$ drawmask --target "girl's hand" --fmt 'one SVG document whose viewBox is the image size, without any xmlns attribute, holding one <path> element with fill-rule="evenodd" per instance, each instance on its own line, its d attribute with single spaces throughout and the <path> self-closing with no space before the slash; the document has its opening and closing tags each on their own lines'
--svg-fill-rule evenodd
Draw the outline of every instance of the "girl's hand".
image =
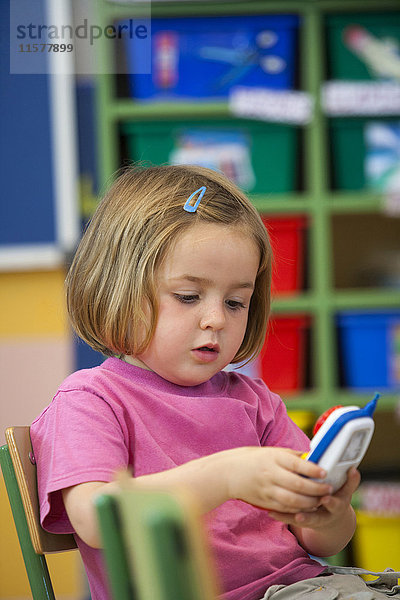
<svg viewBox="0 0 400 600">
<path fill-rule="evenodd" d="M 360 482 L 360 474 L 357 469 L 351 468 L 348 473 L 347 480 L 343 487 L 333 495 L 323 495 L 320 500 L 318 508 L 313 513 L 302 511 L 294 515 L 291 511 L 281 512 L 276 511 L 270 512 L 270 516 L 275 519 L 293 526 L 314 529 L 314 530 L 334 528 L 342 522 L 344 514 L 349 510 L 352 495 L 357 488 Z"/>
<path fill-rule="evenodd" d="M 239 499 L 262 508 L 273 511 L 272 515 L 287 515 L 290 521 L 300 514 L 310 515 L 310 511 L 317 511 L 323 498 L 330 497 L 332 490 L 330 485 L 314 481 L 310 478 L 323 478 L 327 475 L 318 465 L 301 459 L 301 453 L 285 448 L 267 447 L 259 448 L 247 447 L 229 451 L 231 461 L 227 472 L 228 482 L 228 497 Z"/>
</svg>

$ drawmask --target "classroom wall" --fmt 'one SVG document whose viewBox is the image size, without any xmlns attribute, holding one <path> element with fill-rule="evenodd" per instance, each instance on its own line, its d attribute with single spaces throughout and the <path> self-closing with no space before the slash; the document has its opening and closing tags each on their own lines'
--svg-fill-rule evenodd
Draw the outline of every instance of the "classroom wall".
<svg viewBox="0 0 400 600">
<path fill-rule="evenodd" d="M 4 444 L 4 430 L 6 426 L 30 423 L 49 402 L 62 379 L 72 370 L 73 359 L 71 341 L 65 312 L 63 291 L 64 271 L 58 270 L 45 272 L 13 272 L 0 274 L 0 357 L 2 406 L 0 416 L 0 441 Z"/>
<path fill-rule="evenodd" d="M 63 269 L 46 271 L 0 273 L 0 373 L 1 399 L 0 422 L 0 443 L 4 444 L 4 431 L 7 426 L 29 424 L 45 407 L 50 401 L 60 383 L 73 369 L 73 347 L 65 311 L 63 285 L 65 274 Z M 0 476 L 0 514 L 1 530 L 0 553 L 0 598 L 26 598 L 31 597 L 27 578 L 3 480 Z M 78 551 L 51 556 L 49 560 L 49 567 L 57 598 L 83 598 L 85 583 Z"/>
</svg>

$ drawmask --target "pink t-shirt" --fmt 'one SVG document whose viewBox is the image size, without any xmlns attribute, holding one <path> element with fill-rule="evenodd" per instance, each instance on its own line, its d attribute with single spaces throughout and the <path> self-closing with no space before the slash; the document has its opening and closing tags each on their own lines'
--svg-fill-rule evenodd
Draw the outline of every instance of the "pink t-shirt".
<svg viewBox="0 0 400 600">
<path fill-rule="evenodd" d="M 61 492 L 63 488 L 90 481 L 111 481 L 117 469 L 129 466 L 135 476 L 159 472 L 205 455 L 240 446 L 278 446 L 307 451 L 309 440 L 288 417 L 280 397 L 270 392 L 263 382 L 232 372 L 221 372 L 202 385 L 183 387 L 170 383 L 154 373 L 128 364 L 116 358 L 108 358 L 101 366 L 76 372 L 64 381 L 52 402 L 31 426 L 32 441 L 37 464 L 40 506 L 43 527 L 51 532 L 65 533 L 74 531 L 65 511 Z M 205 518 L 225 600 L 256 600 L 273 584 L 287 584 L 318 575 L 324 568 L 309 557 L 286 526 L 270 518 L 266 511 L 237 500 L 230 500 L 209 513 Z M 109 599 L 101 551 L 87 546 L 77 535 L 77 541 L 87 572 L 93 600 Z"/>
</svg>

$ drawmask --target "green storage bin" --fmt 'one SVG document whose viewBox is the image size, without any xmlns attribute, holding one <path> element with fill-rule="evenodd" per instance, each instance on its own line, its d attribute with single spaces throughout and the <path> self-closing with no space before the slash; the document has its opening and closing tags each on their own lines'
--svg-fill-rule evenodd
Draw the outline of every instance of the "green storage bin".
<svg viewBox="0 0 400 600">
<path fill-rule="evenodd" d="M 122 133 L 126 136 L 129 156 L 132 161 L 147 161 L 153 164 L 166 164 L 170 162 L 172 153 L 179 145 L 179 140 L 188 132 L 194 132 L 198 138 L 204 135 L 209 141 L 215 131 L 220 136 L 236 135 L 246 140 L 251 168 L 254 175 L 253 183 L 244 190 L 253 193 L 285 193 L 295 190 L 297 179 L 296 157 L 298 150 L 297 146 L 298 134 L 296 127 L 278 124 L 273 124 L 249 120 L 218 119 L 198 122 L 186 120 L 135 122 L 130 122 L 122 124 Z"/>
<path fill-rule="evenodd" d="M 347 47 L 343 39 L 343 33 L 348 26 L 358 26 L 370 34 L 380 42 L 373 52 L 378 64 L 382 65 L 387 58 L 384 45 L 385 40 L 390 39 L 400 44 L 400 11 L 395 12 L 387 12 L 355 14 L 344 14 L 327 17 L 326 24 L 326 34 L 328 53 L 329 79 L 356 80 L 369 80 L 379 79 L 379 74 L 374 72 L 354 51 Z"/>
<path fill-rule="evenodd" d="M 378 120 L 382 122 L 396 120 L 396 117 L 384 118 L 376 118 L 347 117 L 343 118 L 334 118 L 330 120 L 329 125 L 332 172 L 332 189 L 349 190 L 347 191 L 364 189 L 369 187 L 365 174 L 365 161 L 367 154 L 367 149 L 364 130 L 367 124 L 372 121 L 376 122 Z"/>
<path fill-rule="evenodd" d="M 332 159 L 332 181 L 334 189 L 349 190 L 358 190 L 365 188 L 364 164 L 366 149 L 364 138 L 364 130 L 367 120 L 360 118 L 337 118 L 330 121 L 330 132 Z"/>
</svg>

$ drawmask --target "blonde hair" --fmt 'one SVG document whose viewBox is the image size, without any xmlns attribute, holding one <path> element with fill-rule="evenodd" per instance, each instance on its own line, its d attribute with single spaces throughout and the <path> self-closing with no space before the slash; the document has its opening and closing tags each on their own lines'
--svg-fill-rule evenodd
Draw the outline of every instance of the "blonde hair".
<svg viewBox="0 0 400 600">
<path fill-rule="evenodd" d="M 136 356 L 142 353 L 152 339 L 158 317 L 157 288 L 157 271 L 172 245 L 185 230 L 200 222 L 207 222 L 230 226 L 239 226 L 254 239 L 260 252 L 260 262 L 250 306 L 247 327 L 243 341 L 232 363 L 248 361 L 257 355 L 263 345 L 270 309 L 271 251 L 267 232 L 257 211 L 243 193 L 224 176 L 212 170 L 196 166 L 155 166 L 147 168 L 130 166 L 116 180 L 98 207 L 83 236 L 66 279 L 67 305 L 72 324 L 78 335 L 94 349 L 106 355 L 120 354 Z M 202 186 L 206 186 L 206 192 L 195 214 L 182 209 L 189 195 Z M 150 311 L 143 311 L 146 303 Z"/>
</svg>

